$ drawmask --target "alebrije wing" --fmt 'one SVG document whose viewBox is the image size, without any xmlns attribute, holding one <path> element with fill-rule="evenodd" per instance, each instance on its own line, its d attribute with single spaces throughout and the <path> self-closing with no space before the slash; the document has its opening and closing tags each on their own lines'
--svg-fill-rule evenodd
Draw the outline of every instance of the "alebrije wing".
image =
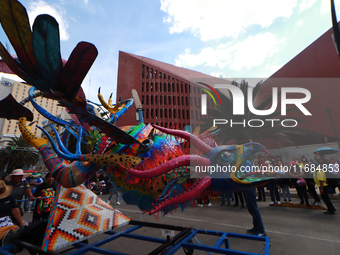
<svg viewBox="0 0 340 255">
<path fill-rule="evenodd" d="M 21 78 L 25 80 L 26 80 L 27 76 L 27 74 L 23 71 L 20 68 L 18 64 L 12 57 L 5 48 L 1 42 L 0 43 L 0 55 L 1 57 L 10 69 Z"/>
<path fill-rule="evenodd" d="M 39 77 L 38 78 L 34 78 L 28 75 L 24 70 L 25 69 L 21 63 L 15 59 L 12 58 L 12 57 L 5 48 L 1 42 L 0 43 L 0 54 L 2 58 L 9 68 L 16 74 L 21 78 L 31 85 L 42 91 L 50 93 L 49 84 L 44 80 Z"/>
<path fill-rule="evenodd" d="M 86 42 L 80 42 L 76 47 L 71 54 L 69 59 L 63 69 L 61 78 L 62 82 L 62 88 L 60 88 L 60 92 L 64 93 L 64 96 L 72 100 L 77 94 L 82 82 L 89 70 L 97 56 L 98 52 L 96 48 L 93 44 Z"/>
<path fill-rule="evenodd" d="M 12 94 L 9 94 L 8 96 L 0 101 L 0 118 L 13 119 L 19 120 L 20 117 L 26 117 L 28 121 L 32 121 L 33 119 L 33 114 L 30 110 L 19 103 L 13 98 Z"/>
<path fill-rule="evenodd" d="M 17 55 L 19 60 L 25 68 L 24 72 L 29 72 L 29 75 L 34 76 L 37 74 L 37 67 L 35 59 L 33 52 L 32 33 L 30 27 L 28 16 L 25 8 L 16 0 L 0 0 L 0 18 L 1 24 Z"/>
<path fill-rule="evenodd" d="M 53 90 L 55 85 L 59 83 L 63 65 L 60 52 L 60 43 L 59 26 L 56 20 L 52 16 L 44 14 L 37 17 L 33 25 L 33 48 L 37 64 L 38 67 L 43 77 L 52 84 L 53 84 Z"/>
</svg>

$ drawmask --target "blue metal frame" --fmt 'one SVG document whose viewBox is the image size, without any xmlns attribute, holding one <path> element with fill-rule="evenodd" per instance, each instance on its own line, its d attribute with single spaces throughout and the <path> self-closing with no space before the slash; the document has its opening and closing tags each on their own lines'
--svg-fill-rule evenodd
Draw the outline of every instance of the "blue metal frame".
<svg viewBox="0 0 340 255">
<path fill-rule="evenodd" d="M 12 244 L 2 247 L 0 247 L 0 254 L 3 255 L 11 255 L 14 254 L 10 252 L 11 250 L 15 248 L 16 247 Z"/>
<path fill-rule="evenodd" d="M 269 255 L 270 243 L 270 239 L 267 237 L 261 237 L 250 235 L 240 234 L 225 232 L 205 230 L 197 229 L 198 234 L 215 235 L 220 236 L 219 240 L 215 244 L 214 246 L 208 246 L 200 244 L 196 244 L 185 242 L 182 243 L 182 247 L 210 252 L 218 253 L 223 254 L 238 255 L 242 254 L 243 255 L 252 255 L 259 254 L 263 251 L 263 255 Z M 255 253 L 251 253 L 243 251 L 236 250 L 230 249 L 229 244 L 229 238 L 236 238 L 248 240 L 260 241 L 264 242 L 264 248 L 259 251 Z M 224 242 L 225 248 L 222 248 L 222 246 Z"/>
<path fill-rule="evenodd" d="M 270 239 L 267 237 L 260 237 L 248 235 L 225 232 L 189 228 L 153 223 L 135 221 L 131 221 L 132 226 L 129 228 L 119 232 L 111 231 L 104 232 L 109 235 L 109 236 L 96 242 L 89 244 L 82 243 L 80 242 L 73 245 L 68 249 L 62 251 L 57 254 L 77 255 L 83 254 L 87 252 L 96 252 L 100 254 L 117 255 L 128 255 L 128 253 L 124 253 L 101 248 L 99 247 L 107 243 L 122 237 L 162 244 L 160 246 L 149 254 L 160 254 L 169 255 L 173 254 L 182 248 L 205 251 L 209 254 L 212 252 L 220 254 L 241 255 L 239 254 L 250 255 L 260 254 L 269 255 L 270 243 Z M 229 246 L 229 238 L 236 238 L 264 242 L 264 248 L 256 253 L 252 253 L 231 249 Z M 158 238 L 145 236 L 131 233 L 143 227 L 163 228 L 173 230 L 180 231 L 176 236 L 171 239 Z M 202 245 L 195 236 L 198 234 L 211 235 L 220 237 L 214 246 Z M 4 247 L 0 247 L 0 254 L 13 254 L 9 252 L 15 247 L 12 244 Z M 18 242 L 18 244 L 25 247 L 38 248 L 23 242 Z M 192 238 L 196 240 L 198 244 L 191 243 Z M 53 252 L 45 254 L 56 254 Z"/>
</svg>

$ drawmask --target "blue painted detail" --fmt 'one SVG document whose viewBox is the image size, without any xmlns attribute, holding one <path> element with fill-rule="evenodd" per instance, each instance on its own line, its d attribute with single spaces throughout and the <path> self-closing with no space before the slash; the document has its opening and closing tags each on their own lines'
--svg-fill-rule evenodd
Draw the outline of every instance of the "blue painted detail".
<svg viewBox="0 0 340 255">
<path fill-rule="evenodd" d="M 143 112 L 142 108 L 138 108 L 137 110 L 139 119 L 139 124 L 145 123 L 144 122 L 143 116 Z"/>
<path fill-rule="evenodd" d="M 112 116 L 110 118 L 108 122 L 113 123 L 117 122 L 120 117 L 133 105 L 133 101 L 134 102 L 132 98 L 130 99 L 128 99 L 121 102 L 121 104 L 127 103 L 126 104 L 120 111 L 119 110 L 116 114 L 112 114 Z"/>
<path fill-rule="evenodd" d="M 125 203 L 127 204 L 138 205 L 138 201 L 143 195 L 142 193 L 136 190 L 130 190 L 132 191 L 128 191 L 124 193 L 123 193 L 122 197 Z"/>
<path fill-rule="evenodd" d="M 59 157 L 61 157 L 68 160 L 79 160 L 82 155 L 80 151 L 80 142 L 82 133 L 80 130 L 79 134 L 77 146 L 76 150 L 76 154 L 73 154 L 67 150 L 61 141 L 61 140 L 58 133 L 56 132 L 55 128 L 51 125 L 50 125 L 54 131 L 58 144 L 61 149 L 61 150 L 57 147 L 55 143 L 51 137 L 48 132 L 45 131 L 42 127 L 38 126 L 37 127 L 43 131 L 46 136 L 47 136 L 51 144 L 53 149 Z M 82 129 L 81 127 L 78 128 Z"/>
<path fill-rule="evenodd" d="M 176 177 L 169 182 L 164 189 L 161 195 L 159 195 L 156 202 L 157 202 L 157 204 L 161 203 L 161 202 L 169 199 L 170 198 L 178 196 L 184 192 L 185 190 L 183 183 L 176 183 L 182 178 L 180 177 Z M 175 204 L 165 208 L 162 210 L 164 214 L 165 215 L 171 211 L 175 210 L 177 208 L 181 208 L 182 212 L 183 212 L 186 206 L 190 201 L 186 201 L 186 202 L 179 204 Z"/>
<path fill-rule="evenodd" d="M 153 209 L 152 205 L 155 204 L 156 200 L 150 195 L 145 195 L 139 198 L 137 203 L 138 207 L 141 211 L 147 211 L 147 212 L 152 210 Z"/>
<path fill-rule="evenodd" d="M 67 131 L 68 132 L 73 135 L 73 136 L 77 138 L 76 130 L 78 127 L 78 126 L 70 124 L 71 125 L 65 125 L 64 127 Z M 89 144 L 88 143 L 84 138 L 84 136 L 82 140 L 81 138 L 81 142 L 85 144 Z M 84 135 L 89 136 L 85 131 Z"/>
<path fill-rule="evenodd" d="M 37 109 L 38 112 L 48 119 L 58 124 L 63 126 L 66 125 L 70 125 L 70 123 L 61 119 L 58 118 L 54 116 L 40 106 L 35 102 L 34 97 L 33 97 L 36 91 L 36 89 L 35 87 L 31 87 L 29 91 L 29 97 L 30 101 L 35 109 Z"/>
<path fill-rule="evenodd" d="M 66 148 L 62 142 L 60 137 L 59 136 L 57 131 L 54 127 L 53 125 L 48 125 L 51 127 L 55 134 L 57 142 L 61 151 L 64 153 L 68 154 L 69 152 Z M 51 143 L 54 142 L 50 140 Z"/>
</svg>

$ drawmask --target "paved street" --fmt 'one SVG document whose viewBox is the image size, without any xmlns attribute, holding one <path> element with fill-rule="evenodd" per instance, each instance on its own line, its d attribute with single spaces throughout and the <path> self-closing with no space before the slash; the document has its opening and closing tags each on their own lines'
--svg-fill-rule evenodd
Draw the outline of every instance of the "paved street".
<svg viewBox="0 0 340 255">
<path fill-rule="evenodd" d="M 273 206 L 269 206 L 269 200 L 267 194 L 267 202 L 257 202 L 262 215 L 267 234 L 271 241 L 270 254 L 280 255 L 293 254 L 340 254 L 340 196 L 336 195 L 332 201 L 338 210 L 337 215 L 324 215 L 322 210 Z M 157 221 L 154 217 L 141 213 L 136 206 L 126 205 L 121 199 L 122 205 L 116 205 L 112 202 L 113 206 L 132 218 L 134 220 L 192 227 L 198 229 L 222 231 L 236 233 L 245 234 L 246 229 L 252 227 L 252 219 L 247 209 L 235 208 L 231 206 L 220 206 L 221 203 L 217 201 L 212 201 L 213 206 L 196 207 L 194 208 L 190 205 L 183 213 L 179 210 L 164 217 L 160 216 Z M 107 244 L 101 247 L 132 254 L 146 254 L 160 245 L 137 240 L 123 238 Z M 251 252 L 256 252 L 260 250 L 262 245 L 257 242 L 249 241 L 243 242 L 231 239 L 229 248 Z M 133 233 L 161 238 L 160 230 L 146 227 L 139 230 Z M 208 245 L 216 242 L 217 237 L 198 235 L 197 237 L 200 242 Z M 90 243 L 106 237 L 106 235 L 100 235 L 90 239 Z M 27 221 L 31 220 L 32 214 L 25 214 L 24 219 Z M 208 254 L 204 252 L 195 251 L 194 254 Z M 109 195 L 102 195 L 101 197 L 106 200 Z M 298 198 L 293 198 L 293 202 L 298 203 Z M 182 249 L 176 254 L 184 254 Z M 20 254 L 29 254 L 25 251 Z M 127 228 L 126 226 L 120 229 Z"/>
</svg>

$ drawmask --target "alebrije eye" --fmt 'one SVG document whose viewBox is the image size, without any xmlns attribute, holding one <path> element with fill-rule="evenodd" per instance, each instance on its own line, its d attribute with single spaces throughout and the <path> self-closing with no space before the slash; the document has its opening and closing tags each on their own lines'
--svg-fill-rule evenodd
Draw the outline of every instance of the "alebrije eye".
<svg viewBox="0 0 340 255">
<path fill-rule="evenodd" d="M 226 165 L 230 163 L 231 161 L 231 153 L 228 151 L 223 151 L 221 152 L 217 155 L 215 159 L 216 163 L 223 164 L 221 165 Z"/>
</svg>

